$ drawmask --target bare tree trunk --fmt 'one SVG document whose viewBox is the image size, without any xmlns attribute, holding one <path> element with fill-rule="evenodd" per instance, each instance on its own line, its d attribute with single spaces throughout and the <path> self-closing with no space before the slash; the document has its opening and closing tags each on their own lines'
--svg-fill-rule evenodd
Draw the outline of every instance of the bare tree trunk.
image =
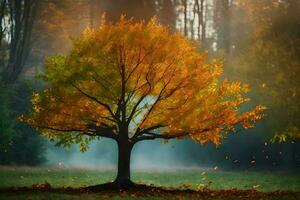
<svg viewBox="0 0 300 200">
<path fill-rule="evenodd" d="M 215 22 L 217 33 L 217 46 L 219 50 L 224 50 L 225 53 L 230 54 L 230 20 L 231 4 L 229 0 L 216 0 L 215 2 L 216 6 L 215 15 Z"/>
<path fill-rule="evenodd" d="M 175 3 L 170 0 L 161 0 L 159 1 L 160 5 L 159 4 L 160 9 L 158 13 L 159 19 L 159 20 L 161 23 L 169 26 L 171 31 L 174 32 L 176 31 L 176 18 L 175 7 Z"/>
<path fill-rule="evenodd" d="M 7 5 L 7 4 L 6 0 L 0 0 L 1 1 L 0 6 L 0 73 L 1 73 L 5 65 L 6 56 L 6 52 L 7 46 L 5 40 L 4 42 L 5 35 L 7 30 L 6 29 L 5 16 L 5 12 Z M 0 77 L 0 84 L 1 82 L 1 75 Z"/>
<path fill-rule="evenodd" d="M 117 142 L 118 146 L 118 169 L 117 176 L 115 180 L 115 182 L 118 186 L 122 188 L 124 187 L 128 187 L 134 183 L 131 182 L 130 171 L 130 162 L 131 152 L 133 145 L 127 140 L 120 140 Z"/>
<path fill-rule="evenodd" d="M 189 38 L 194 39 L 195 37 L 195 29 L 194 31 L 195 26 L 194 26 L 196 15 L 196 4 L 194 4 L 193 11 L 193 17 L 194 18 L 190 19 L 190 27 L 189 25 L 191 33 L 191 37 Z"/>
<path fill-rule="evenodd" d="M 105 1 L 105 4 L 103 1 L 103 11 L 106 12 L 107 18 L 108 21 L 112 21 L 114 22 L 118 21 L 120 17 L 122 14 L 126 14 L 126 17 L 130 18 L 133 17 L 133 20 L 137 21 L 142 20 L 147 20 L 157 14 L 156 11 L 156 2 L 153 0 L 108 0 L 110 1 Z"/>
<path fill-rule="evenodd" d="M 205 13 L 204 12 L 204 0 L 200 0 L 200 3 L 199 0 L 195 0 L 195 5 L 196 9 L 195 10 L 198 16 L 198 40 L 201 41 L 201 45 L 204 46 L 205 46 L 206 34 L 206 25 L 204 17 Z"/>
<path fill-rule="evenodd" d="M 4 50 L 2 48 L 2 43 L 4 32 L 5 27 L 3 27 L 3 23 L 2 23 L 4 19 L 5 10 L 6 6 L 6 0 L 1 0 L 0 7 L 0 48 L 1 48 L 0 50 Z"/>
<path fill-rule="evenodd" d="M 188 35 L 187 26 L 187 0 L 183 0 L 184 8 L 184 35 L 187 36 Z"/>
<path fill-rule="evenodd" d="M 201 12 L 201 22 L 200 20 L 201 24 L 201 41 L 203 46 L 205 46 L 206 34 L 206 20 L 204 19 L 205 15 L 204 4 L 204 0 L 201 0 L 200 6 Z"/>
<path fill-rule="evenodd" d="M 230 54 L 230 8 L 231 8 L 229 0 L 225 0 L 224 3 L 224 20 L 225 18 L 224 23 L 224 48 L 226 53 Z"/>
</svg>

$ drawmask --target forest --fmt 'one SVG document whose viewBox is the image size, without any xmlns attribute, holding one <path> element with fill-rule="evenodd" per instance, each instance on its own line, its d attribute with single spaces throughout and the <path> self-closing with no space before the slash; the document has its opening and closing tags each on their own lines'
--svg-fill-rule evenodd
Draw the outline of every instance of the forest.
<svg viewBox="0 0 300 200">
<path fill-rule="evenodd" d="M 300 1 L 294 0 L 72 0 L 0 0 L 0 177 L 0 183 L 0 199 L 12 193 L 10 187 L 30 186 L 29 190 L 51 190 L 56 187 L 75 187 L 68 193 L 77 194 L 76 188 L 86 186 L 88 190 L 97 191 L 125 188 L 134 188 L 133 194 L 144 198 L 142 193 L 149 185 L 168 200 L 173 195 L 156 186 L 176 186 L 174 192 L 185 199 L 197 199 L 199 194 L 192 189 L 191 196 L 183 196 L 182 190 L 189 190 L 191 185 L 196 184 L 202 199 L 216 189 L 217 199 L 223 199 L 223 193 L 229 192 L 228 200 L 239 195 L 251 199 L 269 194 L 271 199 L 278 192 L 288 199 L 300 190 L 300 142 Z M 60 182 L 55 184 L 55 173 L 65 176 L 79 177 L 81 181 Z M 248 181 L 230 185 L 227 172 L 241 180 L 247 176 Z M 91 176 L 98 177 L 99 181 L 82 176 L 84 170 Z M 114 198 L 130 198 L 124 194 L 113 193 Z M 28 176 L 29 180 L 9 181 L 23 176 Z M 268 174 L 264 181 L 259 176 L 264 173 Z M 164 181 L 170 174 L 174 181 Z M 45 173 L 47 169 L 57 171 L 49 174 Z M 286 183 L 279 178 L 283 172 Z M 41 177 L 31 181 L 31 176 Z M 172 170 L 165 174 L 160 174 L 165 170 Z M 113 178 L 113 183 L 104 184 Z M 243 193 L 249 186 L 251 191 Z M 272 180 L 274 186 L 266 183 Z M 98 198 L 88 195 L 88 199 Z M 63 198 L 54 195 L 54 199 Z"/>
</svg>

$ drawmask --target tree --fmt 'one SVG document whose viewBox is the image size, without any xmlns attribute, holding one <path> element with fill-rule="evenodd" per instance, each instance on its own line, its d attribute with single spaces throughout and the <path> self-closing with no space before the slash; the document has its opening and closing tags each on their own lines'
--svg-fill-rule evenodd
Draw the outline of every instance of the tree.
<svg viewBox="0 0 300 200">
<path fill-rule="evenodd" d="M 252 30 L 250 40 L 251 45 L 245 45 L 244 50 L 246 53 L 239 55 L 237 65 L 240 69 L 234 70 L 240 72 L 237 76 L 241 77 L 244 74 L 246 80 L 252 84 L 257 95 L 256 100 L 259 102 L 267 102 L 273 117 L 268 120 L 270 125 L 275 133 L 272 140 L 282 142 L 288 139 L 295 140 L 300 139 L 300 117 L 299 113 L 300 107 L 299 101 L 300 93 L 300 80 L 299 78 L 300 72 L 299 68 L 300 62 L 299 56 L 300 52 L 300 42 L 299 37 L 300 31 L 300 14 L 298 11 L 300 6 L 300 2 L 296 0 L 285 0 L 281 1 L 273 0 L 255 0 L 243 1 L 240 5 L 243 9 L 246 16 L 247 24 Z"/>
<path fill-rule="evenodd" d="M 1 101 L 0 108 L 0 164 L 3 159 L 1 155 L 2 154 L 6 153 L 9 146 L 10 145 L 13 138 L 14 130 L 13 132 L 14 125 L 15 125 L 13 120 L 11 120 L 13 115 L 13 114 L 10 108 L 11 107 L 10 96 L 10 91 L 6 88 L 2 86 L 0 86 L 0 97 Z"/>
<path fill-rule="evenodd" d="M 206 31 L 205 16 L 204 9 L 205 11 L 204 6 L 204 0 L 200 0 L 200 2 L 197 0 L 195 2 L 196 8 L 197 9 L 195 9 L 198 15 L 198 38 L 200 42 L 201 40 L 202 45 L 205 45 Z"/>
<path fill-rule="evenodd" d="M 214 15 L 213 11 L 214 1 L 202 0 L 178 0 L 173 2 L 176 9 L 176 27 L 186 36 L 191 39 L 196 40 L 202 45 L 199 46 L 203 49 L 210 49 L 212 45 L 212 40 L 214 40 L 213 31 L 214 33 L 213 27 L 210 27 L 209 24 L 213 23 L 213 15 Z"/>
<path fill-rule="evenodd" d="M 32 39 L 38 40 L 42 35 L 36 34 L 41 27 L 37 27 L 36 22 L 42 23 L 45 18 L 41 17 L 39 9 L 43 10 L 41 5 L 47 3 L 33 0 L 0 0 L 0 98 L 1 102 L 0 115 L 0 164 L 11 164 L 34 165 L 40 164 L 45 161 L 45 141 L 31 128 L 20 123 L 16 120 L 18 115 L 29 108 L 29 98 L 32 88 L 19 79 L 25 73 L 26 67 L 33 58 L 32 50 L 36 50 Z"/>
<path fill-rule="evenodd" d="M 38 3 L 36 1 L 28 0 L 2 0 L 0 4 L 1 9 L 0 20 L 0 46 L 1 56 L 0 61 L 3 68 L 1 72 L 2 76 L 0 81 L 4 84 L 12 84 L 16 82 L 21 73 L 28 58 L 28 56 L 31 50 L 31 39 L 32 29 L 34 22 Z"/>
<path fill-rule="evenodd" d="M 176 31 L 176 21 L 175 4 L 176 6 L 175 1 L 169 0 L 162 0 L 158 1 L 158 16 L 159 22 L 170 27 L 172 31 Z"/>
<path fill-rule="evenodd" d="M 156 1 L 154 0 L 109 0 L 111 1 L 101 2 L 103 9 L 104 12 L 106 12 L 107 18 L 109 21 L 113 21 L 114 22 L 118 21 L 121 15 L 125 14 L 129 17 L 133 17 L 135 21 L 142 20 L 148 20 L 156 14 Z"/>
<path fill-rule="evenodd" d="M 47 89 L 34 94 L 32 99 L 33 107 L 32 112 L 27 116 L 20 116 L 20 120 L 38 129 L 41 134 L 65 146 L 75 143 L 80 144 L 81 150 L 86 151 L 89 142 L 100 137 L 107 137 L 116 141 L 119 149 L 118 168 L 118 173 L 114 183 L 119 187 L 127 187 L 131 185 L 130 176 L 130 156 L 133 146 L 140 141 L 159 139 L 167 140 L 188 137 L 202 144 L 210 141 L 217 145 L 225 138 L 227 132 L 235 130 L 235 125 L 241 125 L 245 128 L 251 128 L 254 122 L 262 118 L 264 107 L 259 105 L 247 112 L 239 113 L 238 106 L 250 100 L 244 96 L 248 89 L 247 85 L 243 85 L 238 82 L 218 81 L 218 78 L 222 72 L 222 65 L 218 62 L 207 63 L 205 54 L 197 53 L 195 45 L 178 33 L 170 34 L 165 26 L 160 25 L 153 19 L 147 23 L 143 22 L 136 23 L 121 17 L 119 22 L 106 24 L 103 19 L 98 29 L 85 31 L 78 39 L 74 40 L 73 48 L 68 56 L 58 56 L 50 57 L 46 63 L 46 72 L 40 77 L 49 84 Z"/>
<path fill-rule="evenodd" d="M 30 95 L 28 95 L 32 89 L 27 83 L 22 82 L 9 87 L 0 87 L 0 97 L 1 101 L 0 108 L 0 165 L 26 165 L 30 166 L 37 165 L 44 163 L 45 161 L 46 143 L 45 138 L 43 138 L 39 135 L 29 126 L 25 124 L 21 123 L 17 121 L 17 116 L 26 111 L 30 106 Z"/>
<path fill-rule="evenodd" d="M 217 35 L 217 47 L 219 50 L 223 50 L 226 54 L 230 54 L 230 23 L 231 9 L 232 5 L 232 1 L 226 0 L 216 0 L 215 3 L 215 27 Z"/>
</svg>

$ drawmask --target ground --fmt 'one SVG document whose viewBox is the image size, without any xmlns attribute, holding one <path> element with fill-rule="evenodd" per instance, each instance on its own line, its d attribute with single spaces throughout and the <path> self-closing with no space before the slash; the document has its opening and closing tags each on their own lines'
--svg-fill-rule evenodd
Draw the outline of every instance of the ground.
<svg viewBox="0 0 300 200">
<path fill-rule="evenodd" d="M 174 170 L 132 170 L 132 179 L 137 183 L 146 184 L 150 186 L 154 186 L 162 187 L 164 190 L 156 189 L 148 189 L 147 192 L 128 192 L 124 191 L 92 193 L 80 192 L 77 188 L 103 183 L 113 180 L 115 174 L 114 170 L 71 169 L 60 167 L 55 168 L 51 167 L 38 168 L 18 167 L 0 167 L 0 199 L 11 200 L 36 199 L 34 200 L 51 199 L 83 199 L 87 200 L 102 199 L 166 199 L 225 199 L 235 199 L 238 197 L 252 199 L 300 199 L 300 172 L 275 172 L 263 171 L 259 172 L 239 171 L 228 171 L 196 169 Z M 27 189 L 19 190 L 20 187 L 28 187 Z M 280 191 L 290 191 L 288 192 L 277 192 Z M 164 191 L 170 189 L 171 191 Z"/>
</svg>

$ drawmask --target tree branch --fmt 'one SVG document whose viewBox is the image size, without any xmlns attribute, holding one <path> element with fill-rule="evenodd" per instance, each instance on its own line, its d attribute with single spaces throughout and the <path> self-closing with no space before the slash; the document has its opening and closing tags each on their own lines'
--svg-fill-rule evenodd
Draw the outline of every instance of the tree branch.
<svg viewBox="0 0 300 200">
<path fill-rule="evenodd" d="M 172 139 L 177 138 L 184 137 L 190 134 L 188 133 L 190 132 L 183 132 L 173 133 L 163 134 L 165 135 L 154 133 L 149 131 L 145 131 L 143 134 L 139 134 L 137 137 L 133 137 L 132 139 L 133 143 L 136 143 L 143 140 L 147 140 L 162 139 Z M 202 133 L 213 130 L 213 128 L 205 128 L 201 130 L 196 131 L 200 134 L 201 133 Z"/>
<path fill-rule="evenodd" d="M 138 127 L 138 129 L 132 138 L 132 140 L 134 140 L 139 136 L 143 134 L 147 134 L 147 133 L 156 129 L 162 128 L 166 126 L 160 124 L 158 125 L 157 125 L 147 128 L 140 130 Z"/>
<path fill-rule="evenodd" d="M 117 139 L 117 136 L 114 134 L 113 133 L 112 128 L 105 127 L 101 126 L 100 127 L 92 126 L 88 127 L 91 128 L 86 130 L 84 129 L 78 129 L 74 128 L 70 129 L 64 129 L 56 127 L 36 125 L 33 126 L 39 129 L 43 129 L 55 131 L 60 132 L 69 132 L 67 133 L 75 132 L 79 132 L 85 135 L 92 136 L 97 136 L 111 138 L 113 139 Z"/>
<path fill-rule="evenodd" d="M 99 104 L 104 107 L 108 110 L 112 117 L 118 121 L 120 120 L 117 118 L 116 117 L 110 107 L 110 106 L 102 102 L 96 98 L 88 94 L 82 90 L 74 84 L 72 83 L 71 85 L 81 93 L 85 96 Z"/>
<path fill-rule="evenodd" d="M 133 139 L 132 140 L 133 143 L 136 143 L 140 141 L 146 140 L 163 139 L 171 139 L 183 137 L 188 135 L 188 133 L 186 132 L 181 133 L 176 135 L 175 134 L 173 135 L 163 135 L 150 132 L 145 132 L 144 134 L 140 135 Z"/>
<path fill-rule="evenodd" d="M 126 123 L 128 124 L 126 125 L 129 125 L 133 117 L 136 112 L 138 107 L 143 100 L 144 100 L 147 95 L 142 95 L 135 105 L 134 106 L 128 118 Z"/>
</svg>

